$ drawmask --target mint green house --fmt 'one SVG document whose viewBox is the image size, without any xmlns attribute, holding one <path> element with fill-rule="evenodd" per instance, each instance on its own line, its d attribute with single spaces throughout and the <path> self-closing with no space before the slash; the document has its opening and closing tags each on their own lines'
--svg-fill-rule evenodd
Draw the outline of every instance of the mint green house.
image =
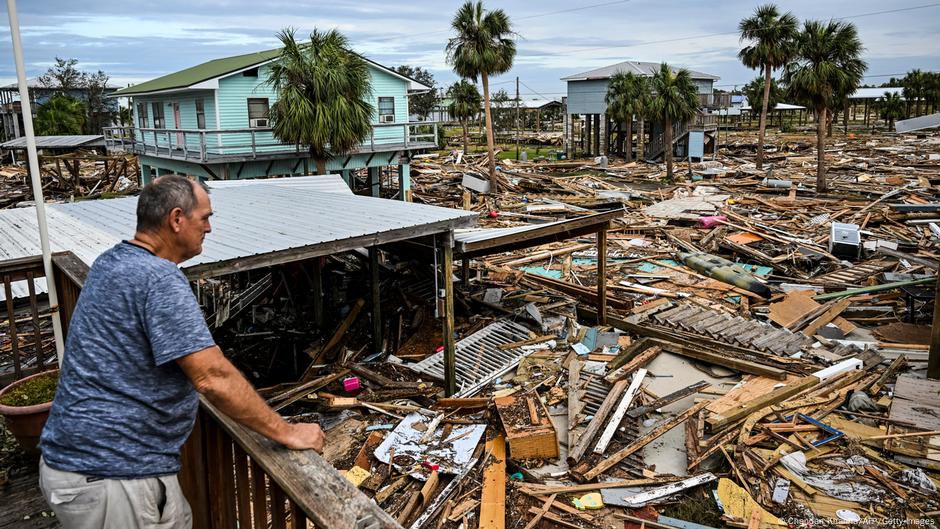
<svg viewBox="0 0 940 529">
<path fill-rule="evenodd" d="M 227 180 L 274 176 L 290 176 L 316 173 L 316 164 L 303 147 L 282 143 L 272 135 L 267 111 L 278 96 L 267 82 L 271 63 L 279 57 L 280 49 L 276 49 L 214 60 L 117 91 L 111 97 L 130 97 L 134 126 L 110 127 L 103 130 L 108 149 L 136 153 L 139 157 L 142 177 L 145 182 L 156 176 L 173 173 L 191 175 L 208 180 Z M 400 199 L 410 200 L 409 164 L 412 152 L 436 147 L 436 123 L 409 122 L 409 95 L 430 90 L 427 86 L 367 59 L 372 83 L 373 127 L 369 138 L 352 153 L 335 155 L 327 163 L 328 172 L 341 174 L 349 184 L 354 170 L 367 168 L 372 194 L 378 196 L 381 170 L 398 177 Z"/>
</svg>

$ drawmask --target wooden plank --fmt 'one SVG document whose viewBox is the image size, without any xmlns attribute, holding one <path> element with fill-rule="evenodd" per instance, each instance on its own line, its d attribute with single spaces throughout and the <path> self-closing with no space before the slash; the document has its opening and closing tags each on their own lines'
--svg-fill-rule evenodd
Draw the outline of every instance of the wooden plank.
<svg viewBox="0 0 940 529">
<path fill-rule="evenodd" d="M 730 424 L 746 417 L 752 413 L 761 409 L 781 402 L 820 383 L 817 377 L 810 375 L 765 394 L 757 397 L 747 402 L 740 407 L 727 410 L 721 414 L 712 414 L 705 420 L 713 431 L 717 431 Z"/>
<path fill-rule="evenodd" d="M 599 454 L 603 454 L 616 431 L 619 427 L 627 410 L 632 403 L 647 373 L 647 369 L 639 368 L 633 376 L 631 383 L 617 407 L 614 411 L 606 427 L 596 445 L 594 449 L 594 453 Z"/>
<path fill-rule="evenodd" d="M 444 314 L 442 320 L 443 331 L 445 396 L 451 396 L 457 391 L 455 346 L 454 331 L 455 324 L 454 319 L 454 292 L 452 271 L 453 267 L 453 232 L 449 232 L 442 244 L 442 280 L 444 292 Z"/>
<path fill-rule="evenodd" d="M 582 526 L 578 525 L 568 522 L 561 518 L 551 513 L 544 513 L 542 516 L 543 518 L 561 526 L 566 527 L 572 529 L 583 529 Z M 528 512 L 532 514 L 536 514 L 541 511 L 535 507 L 531 507 Z M 479 529 L 483 529 L 482 524 Z"/>
<path fill-rule="evenodd" d="M 485 452 L 489 454 L 490 460 L 483 470 L 479 529 L 505 529 L 506 514 L 505 510 L 506 488 L 506 447 L 504 437 L 500 434 L 486 442 Z"/>
<path fill-rule="evenodd" d="M 615 383 L 583 433 L 582 433 L 573 449 L 569 447 L 568 461 L 570 465 L 578 462 L 587 451 L 594 438 L 601 429 L 606 423 L 607 418 L 613 409 L 622 394 L 628 386 L 628 382 L 623 380 Z"/>
<path fill-rule="evenodd" d="M 637 418 L 687 397 L 700 391 L 710 386 L 709 382 L 701 381 L 689 386 L 681 389 L 662 397 L 647 405 L 634 408 L 628 411 L 626 415 L 632 418 Z"/>
<path fill-rule="evenodd" d="M 339 344 L 357 318 L 365 304 L 364 298 L 359 298 L 353 304 L 349 312 L 342 322 L 325 345 L 321 348 L 316 353 L 308 352 L 311 356 L 315 363 L 318 363 L 324 358 Z"/>
<path fill-rule="evenodd" d="M 388 514 L 338 473 L 335 468 L 312 450 L 298 451 L 290 450 L 242 426 L 220 412 L 205 399 L 201 399 L 202 407 L 258 464 L 275 484 L 281 487 L 297 508 L 292 515 L 299 514 L 322 527 L 355 527 L 358 521 L 371 517 L 375 528 L 400 528 Z M 231 527 L 233 524 L 224 524 L 217 527 Z M 212 490 L 221 490 L 213 486 Z M 336 505 L 343 505 L 339 510 Z"/>
<path fill-rule="evenodd" d="M 598 254 L 597 279 L 597 320 L 600 325 L 607 325 L 607 296 L 606 292 L 607 282 L 606 266 L 607 256 L 607 242 L 606 229 L 607 225 L 605 224 L 604 229 L 597 231 L 597 248 Z"/>
<path fill-rule="evenodd" d="M 662 477 L 636 479 L 574 485 L 547 485 L 531 483 L 520 483 L 516 485 L 519 489 L 528 494 L 528 493 L 544 495 L 557 493 L 563 494 L 589 492 L 603 489 L 612 488 L 635 487 L 653 485 L 659 485 L 676 481 L 683 479 L 682 477 L 668 476 Z"/>
<path fill-rule="evenodd" d="M 802 331 L 808 336 L 814 336 L 818 330 L 832 321 L 837 317 L 848 307 L 851 302 L 849 298 L 845 298 L 837 301 L 821 315 L 806 326 Z"/>
<path fill-rule="evenodd" d="M 524 529 L 533 529 L 541 520 L 546 513 L 551 509 L 552 505 L 555 501 L 557 494 L 553 494 L 548 498 L 544 502 L 542 508 L 535 515 L 527 524 Z"/>
<path fill-rule="evenodd" d="M 254 460 L 250 460 L 250 468 L 252 484 L 251 490 L 252 496 L 252 510 L 254 526 L 255 529 L 261 529 L 266 527 L 268 518 L 267 507 L 268 492 L 266 484 L 266 477 L 260 466 Z M 286 524 L 278 520 L 280 516 L 283 521 L 284 513 L 284 497 L 283 492 L 277 487 L 273 487 L 270 492 L 271 504 L 271 517 L 275 527 L 283 529 Z M 277 497 L 276 490 L 280 492 L 280 497 Z"/>
<path fill-rule="evenodd" d="M 250 495 L 251 485 L 248 478 L 248 456 L 237 444 L 234 449 L 235 487 L 235 493 L 237 508 L 237 515 L 239 527 L 251 527 L 251 499 Z"/>
<path fill-rule="evenodd" d="M 568 366 L 568 418 L 567 447 L 570 449 L 575 446 L 576 440 L 575 432 L 578 427 L 579 415 L 584 405 L 583 401 L 583 397 L 586 391 L 586 381 L 583 387 L 580 379 L 581 369 L 583 362 L 575 356 Z"/>
<path fill-rule="evenodd" d="M 646 364 L 656 357 L 662 351 L 662 347 L 657 345 L 653 345 L 647 349 L 624 365 L 605 376 L 605 380 L 612 383 L 623 378 L 631 373 L 638 368 Z"/>
<path fill-rule="evenodd" d="M 630 455 L 636 452 L 703 409 L 709 401 L 702 401 L 686 410 L 674 417 L 663 422 L 659 425 L 616 453 L 601 461 L 597 466 L 582 474 L 582 481 L 586 481 L 593 480 L 602 473 L 608 470 Z"/>
</svg>

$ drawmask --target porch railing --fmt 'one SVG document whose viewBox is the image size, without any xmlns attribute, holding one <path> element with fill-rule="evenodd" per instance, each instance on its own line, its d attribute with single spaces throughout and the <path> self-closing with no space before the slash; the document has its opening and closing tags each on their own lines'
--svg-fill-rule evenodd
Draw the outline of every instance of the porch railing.
<svg viewBox="0 0 940 529">
<path fill-rule="evenodd" d="M 690 130 L 714 130 L 718 124 L 717 115 L 711 114 L 705 114 L 700 112 L 696 114 L 691 122 L 681 122 L 672 124 L 673 129 L 672 140 L 673 146 Z M 654 159 L 664 152 L 666 146 L 663 131 L 652 135 L 646 154 L 647 159 Z"/>
<path fill-rule="evenodd" d="M 103 129 L 107 148 L 138 154 L 200 162 L 223 161 L 227 158 L 255 159 L 267 156 L 301 153 L 303 149 L 297 145 L 282 142 L 275 137 L 271 128 L 247 128 L 214 130 L 204 129 L 179 129 L 124 127 L 107 127 Z M 438 122 L 415 122 L 373 124 L 368 139 L 358 146 L 357 152 L 375 152 L 390 149 L 409 149 L 428 148 L 436 145 Z"/>
<path fill-rule="evenodd" d="M 44 289 L 45 273 L 41 256 L 33 256 L 0 262 L 0 279 L 3 295 L 3 317 L 0 323 L 0 388 L 14 381 L 56 366 L 57 361 L 52 330 L 51 312 Z M 53 255 L 53 278 L 58 290 L 60 316 L 63 323 L 63 332 L 67 331 L 67 325 L 76 303 L 88 269 L 87 265 L 69 251 Z"/>
</svg>

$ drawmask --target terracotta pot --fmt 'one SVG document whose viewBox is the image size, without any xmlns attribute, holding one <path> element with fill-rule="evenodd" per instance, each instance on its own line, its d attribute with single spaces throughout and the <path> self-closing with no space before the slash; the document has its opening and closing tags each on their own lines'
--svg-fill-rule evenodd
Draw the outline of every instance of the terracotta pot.
<svg viewBox="0 0 940 529">
<path fill-rule="evenodd" d="M 34 454 L 38 453 L 38 446 L 39 438 L 50 411 L 52 401 L 30 406 L 9 406 L 0 404 L 0 414 L 4 417 L 7 426 L 22 448 L 28 453 Z M 16 381 L 0 390 L 0 397 L 15 388 L 33 379 L 54 373 L 58 375 L 58 369 L 35 374 Z"/>
</svg>

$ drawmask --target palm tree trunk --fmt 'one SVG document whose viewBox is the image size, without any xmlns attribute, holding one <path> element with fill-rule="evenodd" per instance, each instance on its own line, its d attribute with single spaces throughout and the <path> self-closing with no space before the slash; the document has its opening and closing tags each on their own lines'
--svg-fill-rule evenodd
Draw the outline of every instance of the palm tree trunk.
<svg viewBox="0 0 940 529">
<path fill-rule="evenodd" d="M 637 138 L 637 160 L 643 161 L 645 153 L 644 148 L 645 132 L 644 127 L 645 123 L 643 118 L 638 119 Z"/>
<path fill-rule="evenodd" d="M 468 153 L 468 128 L 466 120 L 462 120 L 463 136 L 463 150 L 465 157 Z"/>
<path fill-rule="evenodd" d="M 673 177 L 673 159 L 672 136 L 672 124 L 670 119 L 666 116 L 665 120 L 664 137 L 664 154 L 666 162 L 667 173 L 666 177 L 670 182 Z"/>
<path fill-rule="evenodd" d="M 491 184 L 491 193 L 495 194 L 498 193 L 498 183 L 496 175 L 495 152 L 493 130 L 493 125 L 491 112 L 488 76 L 484 71 L 481 75 L 484 95 L 484 109 L 486 125 L 486 134 L 488 154 L 489 175 Z"/>
<path fill-rule="evenodd" d="M 765 74 L 763 92 L 762 108 L 759 123 L 759 132 L 756 165 L 756 169 L 762 169 L 764 154 L 765 128 L 766 129 L 769 100 L 769 96 L 771 85 L 771 79 L 772 69 L 768 64 L 765 68 Z"/>
<path fill-rule="evenodd" d="M 824 107 L 817 110 L 818 117 L 817 124 L 817 193 L 825 193 L 827 189 L 826 173 L 824 153 L 825 148 L 824 135 L 824 128 L 827 122 L 827 109 Z"/>
<path fill-rule="evenodd" d="M 317 174 L 319 175 L 323 175 L 327 174 L 326 161 L 327 160 L 319 158 L 316 160 L 317 170 Z"/>
<path fill-rule="evenodd" d="M 633 143 L 632 136 L 632 116 L 627 118 L 626 123 L 626 130 L 624 142 L 624 156 L 626 164 L 632 161 L 632 148 Z"/>
</svg>

